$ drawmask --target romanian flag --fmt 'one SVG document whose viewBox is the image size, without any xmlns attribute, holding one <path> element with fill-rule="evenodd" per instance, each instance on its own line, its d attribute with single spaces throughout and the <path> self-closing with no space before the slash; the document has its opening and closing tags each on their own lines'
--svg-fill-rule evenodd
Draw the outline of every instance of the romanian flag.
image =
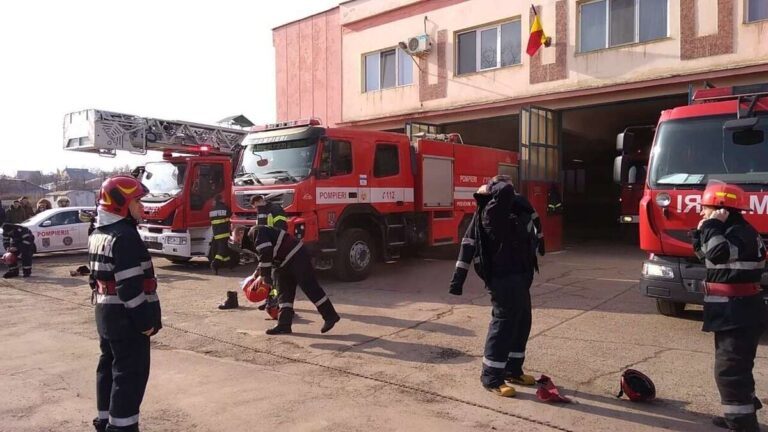
<svg viewBox="0 0 768 432">
<path fill-rule="evenodd" d="M 538 50 L 542 45 L 549 45 L 548 39 L 545 35 L 542 27 L 540 21 L 539 17 L 534 7 L 532 5 L 532 9 L 534 13 L 534 19 L 531 25 L 529 39 L 526 52 L 530 56 L 534 56 Z"/>
</svg>

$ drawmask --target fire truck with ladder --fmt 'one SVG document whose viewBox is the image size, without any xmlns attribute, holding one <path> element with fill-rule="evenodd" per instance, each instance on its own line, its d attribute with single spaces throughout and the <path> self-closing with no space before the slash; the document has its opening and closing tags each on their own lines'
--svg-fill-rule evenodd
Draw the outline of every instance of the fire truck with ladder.
<svg viewBox="0 0 768 432">
<path fill-rule="evenodd" d="M 505 174 L 517 178 L 518 157 L 516 152 L 463 144 L 458 134 L 407 134 L 343 128 L 324 128 L 318 119 L 278 123 L 254 130 L 245 137 L 235 173 L 232 200 L 233 224 L 252 225 L 256 223 L 256 212 L 249 204 L 253 196 L 260 195 L 281 205 L 289 216 L 288 227 L 290 233 L 303 241 L 314 252 L 316 268 L 332 269 L 341 280 L 362 280 L 368 275 L 375 260 L 391 261 L 397 259 L 403 250 L 428 246 L 455 245 L 460 241 L 475 209 L 473 192 L 496 174 Z"/>
<path fill-rule="evenodd" d="M 209 213 L 216 195 L 221 194 L 226 204 L 230 202 L 232 186 L 232 157 L 240 148 L 240 143 L 247 134 L 245 130 L 178 121 L 164 120 L 92 109 L 67 114 L 64 119 L 64 149 L 114 157 L 119 151 L 145 155 L 148 151 L 163 152 L 162 161 L 146 163 L 142 170 L 140 180 L 149 188 L 149 194 L 143 198 L 144 218 L 138 229 L 150 252 L 163 256 L 174 262 L 185 262 L 194 257 L 210 257 L 211 232 Z"/>
<path fill-rule="evenodd" d="M 743 212 L 745 217 L 761 234 L 765 242 L 768 238 L 768 90 L 768 84 L 705 89 L 695 92 L 691 104 L 663 111 L 658 123 L 648 164 L 648 173 L 639 209 L 640 248 L 650 255 L 643 263 L 640 288 L 642 294 L 656 299 L 658 313 L 669 316 L 679 316 L 687 304 L 702 304 L 705 265 L 693 254 L 691 232 L 698 225 L 701 195 L 707 183 L 712 180 L 736 184 L 743 188 L 749 196 L 751 210 Z M 631 162 L 626 156 L 617 156 L 614 167 L 614 180 L 626 182 Z M 764 273 L 761 284 L 764 298 L 768 299 L 768 273 Z M 622 145 L 620 136 L 618 146 Z"/>
</svg>

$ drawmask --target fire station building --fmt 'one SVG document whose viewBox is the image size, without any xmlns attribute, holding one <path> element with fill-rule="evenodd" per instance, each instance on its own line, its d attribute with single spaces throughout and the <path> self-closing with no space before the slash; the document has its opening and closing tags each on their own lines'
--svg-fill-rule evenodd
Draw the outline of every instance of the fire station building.
<svg viewBox="0 0 768 432">
<path fill-rule="evenodd" d="M 647 126 L 651 132 L 662 110 L 688 103 L 691 89 L 768 82 L 768 0 L 537 0 L 533 6 L 550 44 L 529 57 L 526 51 L 534 10 L 529 2 L 503 0 L 349 0 L 327 11 L 273 29 L 276 60 L 277 121 L 320 116 L 325 125 L 405 132 L 459 133 L 464 143 L 520 151 L 520 163 L 517 182 L 543 217 L 549 250 L 560 248 L 560 240 L 572 241 L 597 236 L 615 237 L 619 229 L 619 188 L 612 180 L 617 135 L 627 128 Z M 547 207 L 562 201 L 561 207 Z"/>
</svg>

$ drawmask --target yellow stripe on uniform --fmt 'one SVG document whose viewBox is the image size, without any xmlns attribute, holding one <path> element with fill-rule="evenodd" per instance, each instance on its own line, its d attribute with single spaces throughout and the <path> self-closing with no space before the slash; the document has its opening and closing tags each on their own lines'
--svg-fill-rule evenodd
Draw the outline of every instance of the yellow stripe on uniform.
<svg viewBox="0 0 768 432">
<path fill-rule="evenodd" d="M 217 235 L 214 236 L 214 240 L 224 239 L 225 238 L 229 238 L 230 236 L 230 234 L 228 233 L 225 233 Z"/>
<path fill-rule="evenodd" d="M 225 223 L 229 222 L 230 220 L 229 218 L 225 218 L 223 219 L 216 219 L 211 221 L 211 224 L 214 225 Z"/>
</svg>

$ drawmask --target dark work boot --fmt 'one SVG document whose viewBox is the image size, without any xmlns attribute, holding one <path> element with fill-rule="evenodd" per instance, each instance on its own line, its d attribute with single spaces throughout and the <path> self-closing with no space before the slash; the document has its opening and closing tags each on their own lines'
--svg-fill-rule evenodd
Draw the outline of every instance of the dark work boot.
<svg viewBox="0 0 768 432">
<path fill-rule="evenodd" d="M 218 272 L 219 266 L 217 261 L 213 261 L 210 266 L 211 269 L 215 275 L 218 275 Z"/>
<path fill-rule="evenodd" d="M 226 300 L 222 303 L 218 305 L 218 309 L 223 310 L 238 308 L 239 306 L 238 299 L 236 291 L 228 291 Z"/>
<path fill-rule="evenodd" d="M 329 298 L 324 301 L 324 302 L 317 306 L 318 310 L 321 314 L 324 320 L 324 323 L 321 329 L 321 333 L 325 333 L 329 331 L 334 327 L 336 323 L 340 321 L 340 316 L 339 316 Z"/>
<path fill-rule="evenodd" d="M 26 278 L 31 276 L 31 269 L 27 269 L 23 270 L 23 277 Z"/>
<path fill-rule="evenodd" d="M 107 425 L 106 432 L 140 432 L 139 428 L 138 423 L 137 423 L 130 426 L 121 427 L 117 427 L 112 425 Z"/>
<path fill-rule="evenodd" d="M 97 417 L 93 419 L 92 423 L 94 427 L 97 432 L 105 432 L 108 424 L 108 420 L 106 419 L 100 419 Z"/>
<path fill-rule="evenodd" d="M 756 414 L 751 414 L 749 415 L 744 415 L 726 418 L 727 417 L 717 416 L 713 417 L 712 421 L 713 425 L 724 429 L 741 432 L 760 432 L 760 430 Z"/>
<path fill-rule="evenodd" d="M 17 277 L 19 276 L 19 272 L 18 269 L 16 270 L 10 270 L 6 272 L 3 276 L 3 278 L 7 279 Z"/>
<path fill-rule="evenodd" d="M 294 314 L 293 309 L 281 309 L 279 312 L 277 325 L 274 327 L 266 330 L 266 335 L 271 335 L 288 334 L 292 333 L 292 321 Z"/>
</svg>

